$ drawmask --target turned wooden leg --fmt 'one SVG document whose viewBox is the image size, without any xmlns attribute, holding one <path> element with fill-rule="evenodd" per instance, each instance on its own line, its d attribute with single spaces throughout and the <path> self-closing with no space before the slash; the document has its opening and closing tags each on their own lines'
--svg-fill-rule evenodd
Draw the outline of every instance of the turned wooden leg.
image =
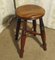
<svg viewBox="0 0 55 60">
<path fill-rule="evenodd" d="M 26 33 L 27 21 L 24 21 L 23 24 L 23 28 L 21 38 L 21 45 L 20 56 L 22 59 L 23 55 L 24 49 L 26 38 Z"/>
<path fill-rule="evenodd" d="M 19 31 L 20 29 L 21 19 L 17 18 L 17 22 L 16 31 L 15 40 L 18 40 Z"/>
<path fill-rule="evenodd" d="M 42 17 L 40 19 L 40 28 L 41 36 L 43 43 L 43 49 L 46 50 L 46 37 L 45 32 L 44 25 Z"/>
<path fill-rule="evenodd" d="M 36 20 L 33 20 L 33 31 L 37 32 L 36 31 Z M 33 35 L 36 36 L 36 34 Z"/>
</svg>

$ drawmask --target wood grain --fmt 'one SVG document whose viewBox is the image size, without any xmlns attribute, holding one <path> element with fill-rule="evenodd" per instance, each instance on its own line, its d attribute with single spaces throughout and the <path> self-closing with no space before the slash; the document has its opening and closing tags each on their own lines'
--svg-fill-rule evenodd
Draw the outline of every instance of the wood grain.
<svg viewBox="0 0 55 60">
<path fill-rule="evenodd" d="M 17 16 L 23 19 L 36 19 L 43 16 L 45 14 L 45 10 L 41 7 L 36 5 L 25 5 L 18 7 L 16 10 L 16 12 Z"/>
</svg>

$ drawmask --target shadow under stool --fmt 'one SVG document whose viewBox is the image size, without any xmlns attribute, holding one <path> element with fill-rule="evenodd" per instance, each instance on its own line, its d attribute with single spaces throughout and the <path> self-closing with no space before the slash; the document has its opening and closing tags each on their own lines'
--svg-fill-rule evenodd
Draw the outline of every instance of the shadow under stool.
<svg viewBox="0 0 55 60">
<path fill-rule="evenodd" d="M 46 50 L 46 38 L 44 26 L 43 19 L 44 13 L 45 15 L 45 10 L 41 7 L 36 5 L 30 4 L 26 5 L 23 5 L 17 8 L 16 10 L 17 24 L 16 29 L 16 33 L 15 40 L 18 40 L 19 31 L 20 29 L 21 21 L 23 18 L 23 25 L 21 26 L 23 26 L 22 30 L 21 41 L 21 46 L 20 53 L 20 57 L 23 57 L 24 48 L 26 39 L 26 33 L 30 32 L 28 33 L 35 35 L 33 36 L 40 35 L 43 43 L 43 45 L 42 45 L 44 50 Z M 33 31 L 28 29 L 27 28 L 27 22 L 28 20 L 32 20 L 33 27 Z M 37 33 L 36 30 L 36 21 L 38 18 L 40 25 L 40 33 Z"/>
</svg>

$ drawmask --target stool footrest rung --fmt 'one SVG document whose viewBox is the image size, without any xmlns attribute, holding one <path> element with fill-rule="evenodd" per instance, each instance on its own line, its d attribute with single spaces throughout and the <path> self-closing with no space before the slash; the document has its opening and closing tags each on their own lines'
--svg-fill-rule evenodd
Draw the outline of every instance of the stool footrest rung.
<svg viewBox="0 0 55 60">
<path fill-rule="evenodd" d="M 30 32 L 28 33 L 35 35 L 33 34 L 37 35 L 41 35 L 41 33 L 38 33 L 34 31 L 30 30 L 26 30 L 26 32 Z"/>
</svg>

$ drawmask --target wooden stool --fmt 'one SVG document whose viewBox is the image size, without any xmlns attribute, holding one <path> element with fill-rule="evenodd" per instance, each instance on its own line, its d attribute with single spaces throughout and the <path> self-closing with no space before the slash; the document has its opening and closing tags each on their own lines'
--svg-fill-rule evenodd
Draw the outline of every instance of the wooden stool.
<svg viewBox="0 0 55 60">
<path fill-rule="evenodd" d="M 18 39 L 18 35 L 20 27 L 21 21 L 22 18 L 24 20 L 23 25 L 22 33 L 21 38 L 21 44 L 20 57 L 23 57 L 24 47 L 26 39 L 26 32 L 28 32 L 34 35 L 35 36 L 36 35 L 40 35 L 42 39 L 43 43 L 43 49 L 46 50 L 46 39 L 44 26 L 43 21 L 43 17 L 42 19 L 43 15 L 44 17 L 45 11 L 42 7 L 35 5 L 25 5 L 18 7 L 16 10 L 16 14 L 18 19 L 17 22 L 16 35 L 16 41 Z M 32 20 L 33 22 L 33 31 L 27 29 L 27 20 Z M 37 33 L 36 30 L 36 19 L 39 19 L 40 23 L 40 33 Z"/>
</svg>

